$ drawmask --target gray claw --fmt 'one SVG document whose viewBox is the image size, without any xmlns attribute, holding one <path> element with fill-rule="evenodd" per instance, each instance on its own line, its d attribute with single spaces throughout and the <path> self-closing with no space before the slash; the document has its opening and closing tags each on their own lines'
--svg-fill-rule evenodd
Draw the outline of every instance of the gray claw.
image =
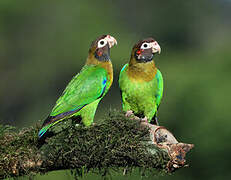
<svg viewBox="0 0 231 180">
<path fill-rule="evenodd" d="M 130 116 L 134 115 L 132 110 L 128 110 L 125 115 L 126 117 L 130 117 Z"/>
</svg>

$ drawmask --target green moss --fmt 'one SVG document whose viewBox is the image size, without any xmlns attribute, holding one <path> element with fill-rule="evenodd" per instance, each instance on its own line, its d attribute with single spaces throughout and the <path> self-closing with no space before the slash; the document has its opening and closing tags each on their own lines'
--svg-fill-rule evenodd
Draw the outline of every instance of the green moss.
<svg viewBox="0 0 231 180">
<path fill-rule="evenodd" d="M 164 170 L 169 159 L 167 154 L 154 146 L 146 142 L 149 140 L 149 134 L 148 129 L 141 129 L 139 122 L 128 119 L 120 112 L 114 111 L 98 123 L 88 128 L 73 123 L 62 129 L 63 130 L 51 137 L 47 138 L 43 144 L 37 141 L 37 135 L 39 128 L 39 126 L 24 129 L 18 132 L 6 131 L 1 134 L 0 141 L 1 145 L 0 152 L 0 178 L 13 177 L 39 173 L 45 173 L 54 170 L 67 169 L 71 169 L 74 176 L 78 177 L 82 176 L 90 171 L 104 176 L 111 173 L 110 171 L 119 171 L 126 169 L 127 174 L 128 173 L 132 172 L 134 168 L 140 168 L 141 175 L 151 173 L 157 174 L 156 173 Z M 38 166 L 28 167 L 23 166 L 23 163 L 27 160 L 34 162 L 42 161 L 42 164 Z M 1 133 L 5 126 L 0 126 L 0 131 Z M 15 166 L 15 172 L 12 172 L 12 165 Z M 150 148 L 155 151 L 150 152 Z"/>
<path fill-rule="evenodd" d="M 21 163 L 26 161 L 27 160 L 33 160 L 37 159 L 37 153 L 35 153 L 39 150 L 36 148 L 37 141 L 37 137 L 36 137 L 38 129 L 37 127 L 26 128 L 21 130 L 22 131 L 12 131 L 13 129 L 15 130 L 15 128 L 7 126 L 0 125 L 0 145 L 1 143 L 0 152 L 0 178 L 5 177 L 3 178 L 14 176 L 18 176 L 22 174 L 29 174 L 28 170 L 21 166 Z"/>
</svg>

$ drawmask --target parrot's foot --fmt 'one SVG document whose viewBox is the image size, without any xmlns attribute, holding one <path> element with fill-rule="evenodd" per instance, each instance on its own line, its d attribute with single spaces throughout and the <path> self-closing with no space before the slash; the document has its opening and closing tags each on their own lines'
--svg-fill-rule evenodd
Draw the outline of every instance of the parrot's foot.
<svg viewBox="0 0 231 180">
<path fill-rule="evenodd" d="M 129 117 L 135 114 L 133 112 L 132 110 L 128 110 L 125 115 L 127 117 Z"/>
<path fill-rule="evenodd" d="M 78 126 L 81 122 L 82 118 L 79 116 L 74 116 L 70 118 L 71 120 L 72 125 L 74 126 Z"/>
<path fill-rule="evenodd" d="M 151 121 L 150 123 L 155 125 L 159 126 L 158 120 L 157 116 L 154 116 L 154 117 Z"/>
<path fill-rule="evenodd" d="M 145 115 L 145 117 L 140 119 L 141 121 L 141 123 L 146 124 L 148 124 L 148 119 Z"/>
</svg>

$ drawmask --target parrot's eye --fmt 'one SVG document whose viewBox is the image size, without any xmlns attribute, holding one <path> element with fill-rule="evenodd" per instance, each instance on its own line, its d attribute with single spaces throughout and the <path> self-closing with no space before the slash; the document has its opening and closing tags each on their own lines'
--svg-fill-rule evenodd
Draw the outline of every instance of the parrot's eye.
<svg viewBox="0 0 231 180">
<path fill-rule="evenodd" d="M 108 42 L 104 39 L 103 39 L 99 41 L 98 44 L 98 48 L 104 47 L 107 43 Z"/>
<path fill-rule="evenodd" d="M 147 49 L 151 48 L 149 43 L 143 43 L 141 47 L 141 49 Z"/>
</svg>

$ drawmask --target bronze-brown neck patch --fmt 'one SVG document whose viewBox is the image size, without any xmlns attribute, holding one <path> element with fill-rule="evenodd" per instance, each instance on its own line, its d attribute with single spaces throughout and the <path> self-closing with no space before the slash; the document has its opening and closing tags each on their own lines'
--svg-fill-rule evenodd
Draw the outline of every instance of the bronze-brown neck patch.
<svg viewBox="0 0 231 180">
<path fill-rule="evenodd" d="M 131 80 L 143 82 L 145 81 L 146 82 L 151 81 L 155 76 L 157 72 L 157 67 L 156 69 L 154 61 L 147 62 L 143 63 L 137 63 L 135 59 L 136 58 L 131 58 L 131 60 L 130 60 L 127 72 L 128 75 Z"/>
</svg>

